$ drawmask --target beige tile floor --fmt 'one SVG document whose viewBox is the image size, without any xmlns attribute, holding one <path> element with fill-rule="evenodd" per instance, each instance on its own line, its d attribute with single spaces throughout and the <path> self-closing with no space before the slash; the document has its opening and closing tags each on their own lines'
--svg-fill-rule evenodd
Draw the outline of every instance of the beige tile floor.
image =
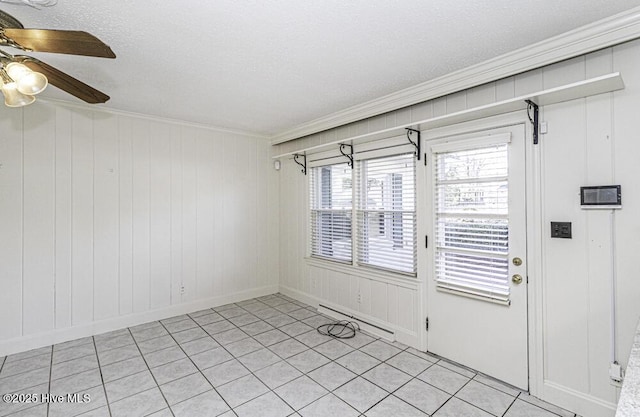
<svg viewBox="0 0 640 417">
<path fill-rule="evenodd" d="M 17 403 L 0 401 L 0 417 L 119 417 L 126 416 L 183 417 L 238 416 L 242 417 L 317 416 L 344 417 L 462 416 L 551 417 L 574 415 L 485 376 L 428 354 L 360 332 L 353 339 L 339 340 L 318 334 L 315 327 L 333 320 L 319 314 L 311 307 L 280 294 L 275 294 L 64 343 L 0 358 L 0 394 L 12 394 Z M 49 395 L 49 401 L 41 402 L 43 393 Z"/>
</svg>

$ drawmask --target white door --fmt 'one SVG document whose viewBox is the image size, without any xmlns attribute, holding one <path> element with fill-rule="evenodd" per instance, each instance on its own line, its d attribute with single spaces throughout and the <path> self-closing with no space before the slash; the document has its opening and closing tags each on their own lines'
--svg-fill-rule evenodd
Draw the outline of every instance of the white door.
<svg viewBox="0 0 640 417">
<path fill-rule="evenodd" d="M 523 389 L 528 389 L 527 334 L 527 285 L 525 205 L 525 133 L 524 124 L 461 136 L 427 140 L 430 166 L 427 183 L 432 195 L 431 202 L 430 261 L 427 306 L 429 322 L 428 343 L 429 351 Z"/>
</svg>

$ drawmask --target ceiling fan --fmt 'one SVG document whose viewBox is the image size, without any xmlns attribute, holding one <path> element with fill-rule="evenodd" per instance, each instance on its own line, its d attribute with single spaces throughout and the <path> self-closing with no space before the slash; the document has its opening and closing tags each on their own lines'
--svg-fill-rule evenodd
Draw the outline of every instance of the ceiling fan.
<svg viewBox="0 0 640 417">
<path fill-rule="evenodd" d="M 26 96 L 30 101 L 15 106 L 27 105 L 35 100 L 32 96 L 42 91 L 48 82 L 58 88 L 90 104 L 105 103 L 110 97 L 104 93 L 36 58 L 25 55 L 12 55 L 0 48 L 0 84 L 8 106 L 9 96 L 14 97 L 14 92 L 19 96 Z M 5 12 L 0 10 L 0 47 L 10 47 L 29 52 L 45 52 L 87 56 L 109 58 L 116 58 L 111 48 L 96 37 L 83 31 L 40 29 L 26 29 L 17 19 Z M 38 73 L 45 76 L 44 80 L 38 78 Z M 38 91 L 39 86 L 44 82 L 44 87 Z M 26 86 L 20 87 L 21 81 Z M 25 79 L 20 81 L 14 78 Z"/>
</svg>

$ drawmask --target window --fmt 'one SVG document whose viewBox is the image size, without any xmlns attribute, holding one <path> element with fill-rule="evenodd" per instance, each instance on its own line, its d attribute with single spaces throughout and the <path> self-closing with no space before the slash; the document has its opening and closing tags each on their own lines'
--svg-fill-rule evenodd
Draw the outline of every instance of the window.
<svg viewBox="0 0 640 417">
<path fill-rule="evenodd" d="M 357 176 L 357 263 L 359 264 L 412 274 L 416 274 L 416 220 L 415 197 L 415 157 L 412 153 L 359 161 Z"/>
<path fill-rule="evenodd" d="M 352 196 L 353 192 L 352 179 L 352 170 L 347 163 L 333 165 L 316 167 L 311 169 L 310 182 L 310 219 L 311 255 L 341 261 L 352 262 Z"/>
<path fill-rule="evenodd" d="M 412 153 L 357 160 L 355 170 L 345 163 L 314 167 L 310 172 L 310 247 L 311 256 L 415 275 L 417 263 L 416 236 L 415 157 Z"/>
<path fill-rule="evenodd" d="M 451 290 L 507 302 L 509 298 L 508 267 L 508 158 L 507 143 L 472 149 L 436 154 L 435 193 L 436 237 L 435 262 L 437 287 L 447 290 Z"/>
</svg>

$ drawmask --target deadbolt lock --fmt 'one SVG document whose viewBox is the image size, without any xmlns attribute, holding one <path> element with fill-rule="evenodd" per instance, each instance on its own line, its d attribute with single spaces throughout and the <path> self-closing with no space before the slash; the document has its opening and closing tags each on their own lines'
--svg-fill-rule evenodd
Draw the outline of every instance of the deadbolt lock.
<svg viewBox="0 0 640 417">
<path fill-rule="evenodd" d="M 514 257 L 516 258 L 513 258 L 512 262 L 515 266 L 519 266 L 522 265 L 522 259 L 518 257 Z"/>
<path fill-rule="evenodd" d="M 512 276 L 512 282 L 517 285 L 522 283 L 523 279 L 521 275 L 517 274 L 516 274 Z"/>
</svg>

